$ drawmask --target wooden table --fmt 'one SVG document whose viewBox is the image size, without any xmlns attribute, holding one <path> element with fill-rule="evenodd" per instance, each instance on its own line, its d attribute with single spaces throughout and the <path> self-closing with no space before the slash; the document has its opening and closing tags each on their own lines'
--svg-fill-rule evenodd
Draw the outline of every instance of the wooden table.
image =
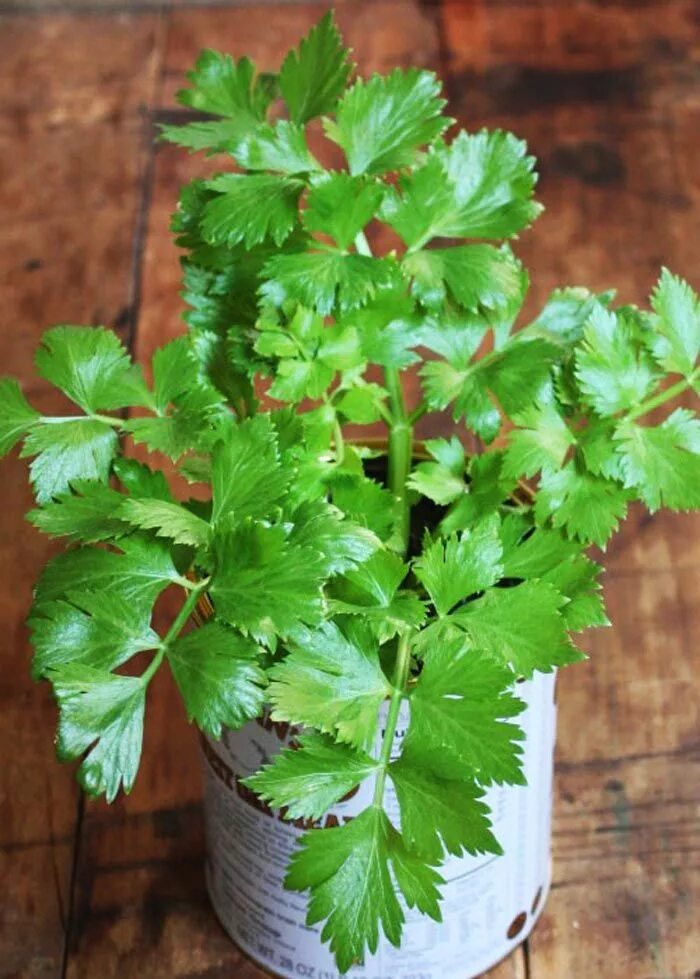
<svg viewBox="0 0 700 979">
<path fill-rule="evenodd" d="M 210 165 L 152 140 L 155 123 L 179 117 L 172 98 L 199 49 L 209 45 L 252 56 L 269 69 L 324 9 L 319 3 L 167 4 L 159 0 L 4 0 L 0 4 L 0 42 L 1 370 L 25 377 L 27 391 L 43 409 L 51 408 L 52 395 L 32 378 L 31 357 L 41 330 L 54 322 L 101 323 L 115 327 L 139 357 L 179 332 L 178 261 L 167 226 L 179 183 Z M 663 261 L 698 285 L 700 238 L 700 11 L 695 0 L 537 0 L 444 0 L 349 0 L 336 4 L 339 20 L 365 71 L 412 63 L 436 68 L 445 75 L 453 112 L 469 128 L 507 126 L 526 138 L 541 162 L 540 194 L 548 211 L 517 248 L 533 271 L 535 303 L 557 284 L 618 285 L 622 300 L 644 301 Z M 686 515 L 644 516 L 636 510 L 608 553 L 607 598 L 615 628 L 587 638 L 591 662 L 561 676 L 554 840 L 555 882 L 546 913 L 527 945 L 489 974 L 494 979 L 687 979 L 700 977 L 700 873 L 697 651 L 700 639 L 698 521 Z M 210 914 L 203 884 L 199 762 L 195 735 L 184 722 L 176 691 L 163 673 L 150 694 L 145 757 L 135 791 L 109 808 L 82 800 L 70 769 L 54 763 L 52 741 L 56 714 L 47 689 L 28 682 L 26 617 L 34 576 L 52 548 L 20 520 L 31 504 L 23 466 L 13 457 L 2 469 L 0 620 L 3 624 L 1 725 L 1 976 L 84 979 L 251 979 L 262 974 L 241 958 Z"/>
</svg>

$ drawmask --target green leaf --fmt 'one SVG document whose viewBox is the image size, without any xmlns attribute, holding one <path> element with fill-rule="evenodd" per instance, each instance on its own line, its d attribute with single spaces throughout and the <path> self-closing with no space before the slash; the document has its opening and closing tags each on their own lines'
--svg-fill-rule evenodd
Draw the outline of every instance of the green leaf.
<svg viewBox="0 0 700 979">
<path fill-rule="evenodd" d="M 400 809 L 401 831 L 407 846 L 419 856 L 431 863 L 438 863 L 443 859 L 445 850 L 453 855 L 489 853 L 500 855 L 503 851 L 491 831 L 488 806 L 481 801 L 484 793 L 472 780 L 445 780 L 420 766 L 411 763 L 410 756 L 403 755 L 389 766 L 389 772 L 395 787 Z"/>
<path fill-rule="evenodd" d="M 214 448 L 211 477 L 213 501 L 212 521 L 217 521 L 233 513 L 239 522 L 248 516 L 262 519 L 269 516 L 274 506 L 281 502 L 290 480 L 291 473 L 283 468 L 279 459 L 276 434 L 269 415 L 259 415 L 230 427 Z"/>
<path fill-rule="evenodd" d="M 437 537 L 433 542 L 428 541 L 421 555 L 413 564 L 414 574 L 427 590 L 439 616 L 444 616 L 456 605 L 469 596 L 494 585 L 502 575 L 502 547 L 499 535 L 500 520 L 493 515 L 471 529 L 452 535 L 445 540 Z"/>
<path fill-rule="evenodd" d="M 249 348 L 238 330 L 235 338 L 229 335 L 231 327 L 254 324 L 258 316 L 257 292 L 262 266 L 269 255 L 279 251 L 268 241 L 249 250 L 242 243 L 232 249 L 203 243 L 198 251 L 225 252 L 225 259 L 209 258 L 204 254 L 201 259 L 203 264 L 195 264 L 194 259 L 183 259 L 183 299 L 190 308 L 184 314 L 185 321 L 194 332 L 193 345 L 197 352 L 200 363 L 206 368 L 216 353 L 220 355 L 222 347 L 228 357 L 234 357 L 234 363 L 228 365 L 228 369 L 250 367 Z M 292 247 L 296 240 L 293 234 L 284 247 Z M 208 191 L 206 201 L 215 197 Z M 201 217 L 197 217 L 198 228 Z"/>
<path fill-rule="evenodd" d="M 209 538 L 209 524 L 186 508 L 177 503 L 155 499 L 143 499 L 127 498 L 122 500 L 117 512 L 120 518 L 135 527 L 146 530 L 153 529 L 157 536 L 168 538 L 174 542 L 199 548 L 206 546 Z"/>
<path fill-rule="evenodd" d="M 335 743 L 327 736 L 307 734 L 298 738 L 294 748 L 282 751 L 258 772 L 244 780 L 244 784 L 255 791 L 261 799 L 276 809 L 285 808 L 285 819 L 320 819 L 333 804 L 378 770 L 380 764 L 364 752 L 346 745 Z"/>
<path fill-rule="evenodd" d="M 287 300 L 294 300 L 322 315 L 330 315 L 336 306 L 343 313 L 361 306 L 368 302 L 378 290 L 391 285 L 396 275 L 396 266 L 392 259 L 384 258 L 374 258 L 356 254 L 345 254 L 329 251 L 320 251 L 276 256 L 270 259 L 264 267 L 263 276 L 266 280 L 261 287 L 260 292 L 263 299 L 279 307 Z"/>
<path fill-rule="evenodd" d="M 466 492 L 465 477 L 465 455 L 463 446 L 456 436 L 452 436 L 450 440 L 443 439 L 427 440 L 424 444 L 425 449 L 432 455 L 435 461 L 418 463 L 406 482 L 408 486 L 440 505 L 446 505 L 455 501 Z"/>
<path fill-rule="evenodd" d="M 291 234 L 298 217 L 298 201 L 305 184 L 296 178 L 262 174 L 225 173 L 218 176 L 207 182 L 206 187 L 218 193 L 204 207 L 201 232 L 210 244 L 231 247 L 242 242 L 248 249 L 270 237 L 278 247 Z"/>
<path fill-rule="evenodd" d="M 263 317 L 257 325 L 262 330 L 255 344 L 255 349 L 265 356 L 282 358 L 275 367 L 276 376 L 268 391 L 271 397 L 298 404 L 305 398 L 320 399 L 333 381 L 336 370 L 356 370 L 364 368 L 357 331 L 354 327 L 337 324 L 325 326 L 322 316 L 299 305 L 288 324 L 278 324 Z"/>
<path fill-rule="evenodd" d="M 534 158 L 526 155 L 526 144 L 512 135 L 498 130 L 489 132 L 485 130 L 473 136 L 461 131 L 450 145 L 436 148 L 423 165 L 399 180 L 401 193 L 389 194 L 381 215 L 399 234 L 408 246 L 415 249 L 435 237 L 461 237 L 503 239 L 511 237 L 531 224 L 542 209 L 532 198 L 535 183 Z"/>
<path fill-rule="evenodd" d="M 561 531 L 542 527 L 534 528 L 530 518 L 520 513 L 509 513 L 501 522 L 501 537 L 503 545 L 503 565 L 504 577 L 524 579 L 541 578 L 554 568 L 581 552 L 581 544 L 567 538 Z"/>
<path fill-rule="evenodd" d="M 299 48 L 289 52 L 282 65 L 279 79 L 281 95 L 287 104 L 291 119 L 299 123 L 304 123 L 317 116 L 333 111 L 340 95 L 343 91 L 352 68 L 348 50 L 344 47 L 334 20 L 333 12 L 329 10 L 300 43 Z"/>
<path fill-rule="evenodd" d="M 295 512 L 293 516 L 294 523 L 290 535 L 290 541 L 297 545 L 314 549 L 319 555 L 324 575 L 339 574 L 353 569 L 367 561 L 381 546 L 381 542 L 370 530 L 343 517 L 341 511 L 321 500 L 314 500 L 303 503 Z"/>
<path fill-rule="evenodd" d="M 400 584 L 406 576 L 408 568 L 399 556 L 391 551 L 382 548 L 357 569 L 346 572 L 343 578 L 336 581 L 332 590 L 331 608 L 341 613 L 364 617 L 366 621 L 372 623 L 381 642 L 385 642 L 407 626 L 418 627 L 424 621 L 426 614 L 424 605 L 414 592 L 399 589 Z"/>
<path fill-rule="evenodd" d="M 487 441 L 491 441 L 500 431 L 501 415 L 493 400 L 494 397 L 507 415 L 516 416 L 531 407 L 534 402 L 546 400 L 551 387 L 551 370 L 556 348 L 541 339 L 521 339 L 517 335 L 500 350 L 470 365 L 456 366 L 440 361 L 432 361 L 425 364 L 421 372 L 428 405 L 434 409 L 441 410 L 454 401 L 453 416 L 456 421 L 463 417 L 472 430 Z"/>
<path fill-rule="evenodd" d="M 194 408 L 190 410 L 177 408 L 171 413 L 163 416 L 130 418 L 124 424 L 124 430 L 129 433 L 136 444 L 145 444 L 149 451 L 162 453 L 174 461 L 179 460 L 182 455 L 192 450 L 204 448 L 212 432 L 207 411 Z"/>
<path fill-rule="evenodd" d="M 263 706 L 265 675 L 258 663 L 259 650 L 255 643 L 215 621 L 209 621 L 176 640 L 167 650 L 167 658 L 184 702 L 190 721 L 194 720 L 202 731 L 214 738 L 221 737 L 222 725 L 235 730 L 259 714 Z"/>
<path fill-rule="evenodd" d="M 210 591 L 218 615 L 227 622 L 251 633 L 256 637 L 267 635 L 271 628 L 284 635 L 304 624 L 316 624 L 322 616 L 321 589 L 322 563 L 315 551 L 288 542 L 282 527 L 248 522 L 239 525 L 230 519 L 220 521 L 212 542 L 216 570 Z"/>
<path fill-rule="evenodd" d="M 503 475 L 503 452 L 492 451 L 472 457 L 469 466 L 469 480 L 466 494 L 462 495 L 441 522 L 440 527 L 441 532 L 446 535 L 469 527 L 484 517 L 496 512 L 509 497 L 515 485 L 515 481 Z"/>
<path fill-rule="evenodd" d="M 10 378 L 3 378 L 0 382 L 0 457 L 6 455 L 14 446 L 32 427 L 38 420 L 40 416 L 28 403 L 22 393 L 18 382 Z"/>
<path fill-rule="evenodd" d="M 118 538 L 129 531 L 129 527 L 117 513 L 125 498 L 122 494 L 100 483 L 93 482 L 73 481 L 73 492 L 61 494 L 54 500 L 49 500 L 40 508 L 34 509 L 27 514 L 27 520 L 44 533 L 52 537 L 67 536 L 72 540 L 90 543 Z"/>
<path fill-rule="evenodd" d="M 402 283 L 394 288 L 384 288 L 364 307 L 349 314 L 347 318 L 359 331 L 362 350 L 366 360 L 384 366 L 402 369 L 420 359 L 411 348 L 421 343 L 419 329 L 423 318 L 415 312 L 413 302 L 406 293 L 405 287 Z"/>
<path fill-rule="evenodd" d="M 160 471 L 153 471 L 146 465 L 134 459 L 119 457 L 113 461 L 113 469 L 117 477 L 129 494 L 140 498 L 159 499 L 172 502 L 173 498 L 165 475 Z"/>
<path fill-rule="evenodd" d="M 346 579 L 364 591 L 382 605 L 388 606 L 394 597 L 399 586 L 407 574 L 408 568 L 397 554 L 387 550 L 381 550 L 354 572 L 346 574 Z"/>
<path fill-rule="evenodd" d="M 140 367 L 132 364 L 129 355 L 116 334 L 101 327 L 57 326 L 45 332 L 35 358 L 39 375 L 60 389 L 87 413 L 138 405 L 150 406 L 151 398 L 143 380 Z"/>
<path fill-rule="evenodd" d="M 324 329 L 321 336 L 321 342 L 316 354 L 320 361 L 334 369 L 346 371 L 364 368 L 358 332 L 354 327 L 337 324 L 333 324 Z"/>
<path fill-rule="evenodd" d="M 530 678 L 535 671 L 550 672 L 554 668 L 583 658 L 569 640 L 565 620 L 560 610 L 565 600 L 551 584 L 539 581 L 526 581 L 516 587 L 492 589 L 480 598 L 467 603 L 452 614 L 451 619 L 465 630 L 474 646 L 504 664 L 512 667 L 516 674 Z"/>
<path fill-rule="evenodd" d="M 32 677 L 37 679 L 47 676 L 50 671 L 68 664 L 83 665 L 97 670 L 108 671 L 116 668 L 140 651 L 158 648 L 161 638 L 150 628 L 150 608 L 134 605 L 112 590 L 70 592 L 67 599 L 35 602 L 28 621 L 34 652 L 32 663 Z"/>
<path fill-rule="evenodd" d="M 229 152 L 235 147 L 239 145 L 240 138 L 248 132 L 252 122 L 244 117 L 240 117 L 236 119 L 223 119 L 207 121 L 197 121 L 182 125 L 159 125 L 161 139 L 194 152 L 206 150 L 211 154 L 219 152 Z"/>
<path fill-rule="evenodd" d="M 230 412 L 225 403 L 224 395 L 215 388 L 202 370 L 195 353 L 194 337 L 190 335 L 178 338 L 156 352 L 153 358 L 155 417 L 130 418 L 123 427 L 132 434 L 135 441 L 145 443 L 151 451 L 160 451 L 175 460 L 190 449 L 209 448 L 216 426 L 230 420 Z"/>
<path fill-rule="evenodd" d="M 306 208 L 303 214 L 303 224 L 310 232 L 319 232 L 332 238 L 339 249 L 346 250 L 375 214 L 383 196 L 383 186 L 343 172 L 331 172 L 314 182 L 308 195 Z"/>
<path fill-rule="evenodd" d="M 263 84 L 254 82 L 255 69 L 253 64 L 246 56 L 236 61 L 228 55 L 205 49 L 199 56 L 194 70 L 186 74 L 193 88 L 177 91 L 176 99 L 185 106 L 232 120 L 236 127 L 238 135 L 255 127 L 264 117 L 270 97 Z"/>
<path fill-rule="evenodd" d="M 610 294 L 595 295 L 587 289 L 580 287 L 570 287 L 555 290 L 551 293 L 545 305 L 539 314 L 527 327 L 528 334 L 540 337 L 568 349 L 582 338 L 585 327 L 595 309 L 601 304 L 605 307 L 612 297 Z"/>
<path fill-rule="evenodd" d="M 596 578 L 603 569 L 584 555 L 579 554 L 563 562 L 540 577 L 542 581 L 549 582 L 568 600 L 561 610 L 568 629 L 575 632 L 590 628 L 610 625 L 600 591 L 602 587 Z"/>
<path fill-rule="evenodd" d="M 573 462 L 569 462 L 560 470 L 543 470 L 534 509 L 540 525 L 550 517 L 553 527 L 563 527 L 569 536 L 604 548 L 607 541 L 625 515 L 630 494 L 617 483 L 582 470 Z"/>
<path fill-rule="evenodd" d="M 470 429 L 478 436 L 489 442 L 495 438 L 501 428 L 501 415 L 489 392 L 487 385 L 488 376 L 483 365 L 477 364 L 473 370 L 469 369 L 461 371 L 442 361 L 428 361 L 421 370 L 422 386 L 428 406 L 434 410 L 443 410 L 454 401 L 453 417 L 456 421 L 463 418 Z"/>
<path fill-rule="evenodd" d="M 277 367 L 277 376 L 268 390 L 270 397 L 282 401 L 297 404 L 306 398 L 318 400 L 330 385 L 336 372 L 331 368 L 317 360 L 282 360 Z"/>
<path fill-rule="evenodd" d="M 499 248 L 486 244 L 476 244 L 418 251 L 406 255 L 403 261 L 403 268 L 412 280 L 412 293 L 420 303 L 430 310 L 440 310 L 444 305 L 448 291 L 464 309 L 474 311 L 478 309 L 495 310 L 509 305 L 522 291 L 521 268 L 508 248 Z"/>
<path fill-rule="evenodd" d="M 441 895 L 437 887 L 446 882 L 435 870 L 414 853 L 409 850 L 398 833 L 394 831 L 389 835 L 392 839 L 392 869 L 399 889 L 408 907 L 415 908 L 438 922 L 442 921 L 440 906 Z"/>
<path fill-rule="evenodd" d="M 303 127 L 286 120 L 280 120 L 273 126 L 267 125 L 258 127 L 235 143 L 233 151 L 239 166 L 247 170 L 258 171 L 268 170 L 285 174 L 305 174 L 320 170 L 321 166 L 310 152 Z"/>
<path fill-rule="evenodd" d="M 689 510 L 700 506 L 700 421 L 690 410 L 679 408 L 658 427 L 647 427 L 624 421 L 618 428 L 615 436 L 620 454 L 625 486 L 634 488 L 652 512 L 664 506 L 674 510 Z"/>
<path fill-rule="evenodd" d="M 293 337 L 288 335 L 281 330 L 273 329 L 263 329 L 259 336 L 255 342 L 255 351 L 264 357 L 291 358 L 295 356 L 299 351 L 298 345 Z"/>
<path fill-rule="evenodd" d="M 591 473 L 622 482 L 624 478 L 621 465 L 621 458 L 614 438 L 616 423 L 615 419 L 597 418 L 593 416 L 589 420 L 585 428 L 577 433 L 578 447 L 585 466 Z"/>
<path fill-rule="evenodd" d="M 164 413 L 170 404 L 176 404 L 194 388 L 199 385 L 199 376 L 197 362 L 193 352 L 190 336 L 181 336 L 155 351 L 152 362 L 155 408 L 158 413 Z"/>
<path fill-rule="evenodd" d="M 523 704 L 508 691 L 515 678 L 510 669 L 501 665 L 484 653 L 467 647 L 464 637 L 455 637 L 432 645 L 425 659 L 421 674 L 410 695 L 411 721 L 403 749 L 412 764 L 443 778 L 465 780 L 475 779 L 482 785 L 497 783 L 525 784 L 520 762 L 522 733 L 518 726 L 505 720 L 521 712 Z"/>
<path fill-rule="evenodd" d="M 374 75 L 368 80 L 358 79 L 338 103 L 335 121 L 324 120 L 327 136 L 343 148 L 352 174 L 378 174 L 413 164 L 418 148 L 430 143 L 445 130 L 452 120 L 440 114 L 446 103 L 440 96 L 441 85 L 434 73 L 413 68 L 404 71 L 397 68 L 386 76 Z"/>
<path fill-rule="evenodd" d="M 391 687 L 380 667 L 377 646 L 370 633 L 357 622 L 351 623 L 344 634 L 334 622 L 324 622 L 314 629 L 297 630 L 289 655 L 270 670 L 269 698 L 273 706 L 272 719 L 305 724 L 359 748 L 371 748 L 377 730 L 379 708 L 384 699 L 391 694 Z"/>
<path fill-rule="evenodd" d="M 484 376 L 487 384 L 496 397 L 504 412 L 511 417 L 517 416 L 535 402 L 539 400 L 545 401 L 551 389 L 551 375 L 552 365 L 557 355 L 556 347 L 542 340 L 521 338 L 517 334 L 486 367 Z"/>
<path fill-rule="evenodd" d="M 369 528 L 382 540 L 386 540 L 390 533 L 394 522 L 393 498 L 388 490 L 372 480 L 359 475 L 341 473 L 335 476 L 332 485 L 333 502 L 347 515 L 357 522 Z"/>
<path fill-rule="evenodd" d="M 343 392 L 336 402 L 337 410 L 351 423 L 367 425 L 379 421 L 383 416 L 383 409 L 388 396 L 385 388 L 373 382 L 367 382 L 363 381 Z"/>
<path fill-rule="evenodd" d="M 621 312 L 616 313 L 596 305 L 584 330 L 584 335 L 576 354 L 576 377 L 585 400 L 599 415 L 608 416 L 635 407 L 645 399 L 658 380 L 658 374 L 649 355 L 637 338 L 635 320 Z"/>
<path fill-rule="evenodd" d="M 53 689 L 60 711 L 56 752 L 62 760 L 74 760 L 87 752 L 77 775 L 86 792 L 94 797 L 104 793 L 109 803 L 115 798 L 121 786 L 127 794 L 133 786 L 141 757 L 146 686 L 139 677 L 117 675 L 83 665 L 66 665 L 52 672 Z"/>
<path fill-rule="evenodd" d="M 162 542 L 145 535 L 133 535 L 118 542 L 120 552 L 96 547 L 82 547 L 59 554 L 47 564 L 36 586 L 36 598 L 41 602 L 63 597 L 75 591 L 90 590 L 113 593 L 136 605 L 151 607 L 161 591 L 171 583 L 182 582 L 173 563 L 169 548 Z"/>
<path fill-rule="evenodd" d="M 153 358 L 154 391 L 157 404 L 156 411 L 164 414 L 169 404 L 184 413 L 191 415 L 199 415 L 206 419 L 217 419 L 230 420 L 231 414 L 226 402 L 226 394 L 215 386 L 216 370 L 211 361 L 213 354 L 207 345 L 203 331 L 196 331 L 172 341 L 156 352 Z"/>
<path fill-rule="evenodd" d="M 409 906 L 417 906 L 436 920 L 440 920 L 438 905 L 440 896 L 437 887 L 442 881 L 438 874 L 408 851 L 400 835 L 392 826 L 383 810 L 371 806 L 350 822 L 339 828 L 309 831 L 301 837 L 299 850 L 293 855 L 285 883 L 285 887 L 296 890 L 310 890 L 309 909 L 307 919 L 309 926 L 326 918 L 321 940 L 329 941 L 340 973 L 346 973 L 354 963 L 363 961 L 366 947 L 373 953 L 378 947 L 380 925 L 391 944 L 399 946 L 404 915 L 395 892 L 397 885 Z"/>
<path fill-rule="evenodd" d="M 665 267 L 650 301 L 656 315 L 655 326 L 660 335 L 653 342 L 654 355 L 661 366 L 669 372 L 677 372 L 687 377 L 693 372 L 700 350 L 700 301 L 687 282 L 671 273 Z"/>
<path fill-rule="evenodd" d="M 556 469 L 561 466 L 568 451 L 575 443 L 575 439 L 557 408 L 551 402 L 540 405 L 533 405 L 517 416 L 515 420 L 518 426 L 509 433 L 508 445 L 505 454 L 503 470 L 505 476 L 516 478 L 520 476 L 531 477 L 544 468 Z"/>
<path fill-rule="evenodd" d="M 462 236 L 499 239 L 511 237 L 531 224 L 543 208 L 532 199 L 537 176 L 534 170 L 535 158 L 527 155 L 527 144 L 508 132 L 483 130 L 474 136 L 460 131 L 449 147 L 437 151 L 442 158 L 447 173 L 455 189 L 455 202 L 459 217 L 447 216 L 448 226 L 443 228 L 443 236 Z"/>
<path fill-rule="evenodd" d="M 561 530 L 543 527 L 533 528 L 531 519 L 519 513 L 511 513 L 502 522 L 504 577 L 518 579 L 536 579 L 554 586 L 567 602 L 559 609 L 570 631 L 579 631 L 591 627 L 609 625 L 602 599 L 597 578 L 602 569 L 582 553 L 583 545 L 566 537 Z"/>
<path fill-rule="evenodd" d="M 416 337 L 417 343 L 438 354 L 453 364 L 468 365 L 480 347 L 487 333 L 488 325 L 485 315 L 465 311 L 447 304 L 444 309 L 436 313 L 422 314 L 420 327 Z"/>
<path fill-rule="evenodd" d="M 27 435 L 21 453 L 22 457 L 36 456 L 30 465 L 30 476 L 38 503 L 42 504 L 69 491 L 72 483 L 77 480 L 107 482 L 112 461 L 118 449 L 118 440 L 114 429 L 108 424 L 85 417 L 77 420 L 59 421 L 37 425 Z"/>
</svg>

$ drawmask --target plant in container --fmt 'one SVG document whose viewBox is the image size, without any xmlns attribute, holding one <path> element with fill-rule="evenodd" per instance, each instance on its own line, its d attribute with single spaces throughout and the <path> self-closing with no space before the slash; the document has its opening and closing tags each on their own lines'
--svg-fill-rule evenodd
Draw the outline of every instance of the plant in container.
<svg viewBox="0 0 700 979">
<path fill-rule="evenodd" d="M 183 267 L 186 331 L 153 355 L 150 384 L 112 331 L 60 325 L 46 332 L 36 356 L 37 372 L 74 402 L 70 414 L 50 418 L 35 412 L 12 379 L 0 383 L 0 452 L 21 441 L 37 503 L 27 519 L 42 532 L 69 542 L 38 580 L 31 616 L 34 678 L 51 682 L 59 710 L 57 745 L 60 758 L 81 761 L 77 776 L 87 793 L 113 798 L 137 778 L 149 683 L 158 669 L 170 670 L 205 744 L 210 888 L 219 915 L 243 948 L 277 974 L 462 977 L 485 969 L 525 936 L 541 907 L 547 886 L 554 670 L 584 658 L 571 635 L 607 623 L 590 546 L 604 548 L 632 500 L 679 510 L 700 505 L 700 424 L 678 396 L 697 388 L 700 308 L 688 284 L 663 269 L 646 311 L 579 288 L 558 289 L 535 318 L 516 329 L 529 278 L 508 243 L 537 218 L 534 161 L 522 141 L 504 131 L 454 132 L 435 74 L 415 68 L 357 79 L 330 14 L 285 59 L 278 74 L 258 74 L 250 60 L 204 51 L 179 101 L 208 115 L 162 133 L 172 143 L 220 156 L 222 172 L 184 187 L 173 223 Z M 153 605 L 165 588 L 180 592 L 181 608 L 163 636 L 150 624 Z M 439 414 L 455 434 L 417 444 L 413 427 L 427 413 Z M 196 486 L 194 499 L 177 498 L 159 464 Z M 153 453 L 153 469 L 123 453 L 134 443 Z"/>
</svg>

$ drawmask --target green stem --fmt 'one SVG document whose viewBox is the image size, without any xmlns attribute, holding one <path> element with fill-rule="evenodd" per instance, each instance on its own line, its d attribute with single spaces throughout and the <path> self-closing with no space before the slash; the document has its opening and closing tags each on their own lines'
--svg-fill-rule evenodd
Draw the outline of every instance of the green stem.
<svg viewBox="0 0 700 979">
<path fill-rule="evenodd" d="M 405 555 L 408 548 L 410 525 L 410 508 L 406 484 L 412 462 L 413 438 L 412 422 L 407 415 L 401 384 L 400 371 L 396 368 L 385 368 L 385 385 L 389 393 L 390 405 L 390 417 L 387 421 L 389 428 L 388 463 L 388 473 L 389 487 L 395 502 L 397 528 L 401 553 Z M 364 232 L 360 231 L 355 238 L 355 246 L 358 253 L 367 256 L 372 256 L 372 252 Z"/>
<path fill-rule="evenodd" d="M 101 414 L 82 414 L 73 416 L 42 416 L 37 420 L 43 424 L 60 424 L 65 422 L 86 421 L 99 421 L 117 427 L 122 427 L 125 419 Z"/>
<path fill-rule="evenodd" d="M 341 425 L 336 414 L 334 424 L 335 463 L 336 466 L 341 466 L 344 460 L 345 450 L 345 444 Z"/>
<path fill-rule="evenodd" d="M 695 381 L 700 374 L 700 368 L 670 387 L 644 402 L 637 408 L 626 416 L 628 420 L 634 420 L 649 412 L 694 386 Z"/>
<path fill-rule="evenodd" d="M 396 522 L 401 553 L 405 555 L 408 547 L 410 528 L 410 506 L 406 484 L 411 465 L 413 448 L 413 428 L 407 416 L 402 390 L 399 371 L 395 368 L 385 368 L 385 384 L 389 394 L 392 419 L 389 428 L 388 476 L 389 488 L 393 496 L 396 510 Z"/>
<path fill-rule="evenodd" d="M 406 482 L 410 472 L 413 444 L 413 429 L 407 422 L 392 423 L 389 433 L 389 444 L 388 469 L 389 487 L 394 500 L 396 515 L 396 525 L 401 553 L 405 556 L 408 549 L 410 532 L 411 510 Z"/>
<path fill-rule="evenodd" d="M 422 403 L 414 409 L 414 411 L 410 413 L 408 420 L 411 425 L 415 425 L 415 423 L 419 420 L 429 411 L 429 407 L 426 403 Z"/>
<path fill-rule="evenodd" d="M 141 676 L 141 683 L 147 685 L 159 667 L 168 649 L 177 638 L 189 619 L 199 599 L 209 586 L 211 578 L 207 577 L 197 583 L 187 596 L 177 615 L 166 634 L 150 664 Z"/>
<path fill-rule="evenodd" d="M 393 686 L 379 758 L 380 769 L 377 773 L 372 806 L 381 808 L 383 804 L 385 785 L 388 768 L 391 761 L 391 757 L 401 704 L 406 692 L 410 663 L 410 650 L 408 633 L 403 633 L 399 638 L 393 681 Z"/>
</svg>

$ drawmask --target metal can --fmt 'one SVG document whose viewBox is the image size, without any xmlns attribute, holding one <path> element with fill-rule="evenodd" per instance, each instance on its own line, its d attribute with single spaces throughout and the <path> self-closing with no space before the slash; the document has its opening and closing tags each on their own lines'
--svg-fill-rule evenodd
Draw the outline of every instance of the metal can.
<svg viewBox="0 0 700 979">
<path fill-rule="evenodd" d="M 439 870 L 444 878 L 441 925 L 407 908 L 401 949 L 394 948 L 382 935 L 377 952 L 345 974 L 353 979 L 471 979 L 493 966 L 527 937 L 543 908 L 550 884 L 551 801 L 555 729 L 554 674 L 536 674 L 532 680 L 519 683 L 516 691 L 527 707 L 520 720 L 525 732 L 524 759 L 527 786 L 491 787 L 486 795 L 503 855 L 449 857 Z M 306 926 L 306 895 L 285 890 L 282 884 L 288 862 L 299 836 L 310 826 L 285 821 L 280 814 L 261 803 L 240 781 L 291 741 L 297 732 L 286 724 L 273 722 L 265 716 L 236 732 L 226 731 L 220 742 L 203 739 L 208 890 L 215 912 L 232 939 L 250 958 L 272 974 L 287 979 L 341 979 L 332 956 L 320 939 L 321 926 Z M 333 807 L 319 825 L 335 827 L 362 811 L 371 802 L 372 784 L 365 784 Z M 409 707 L 405 703 L 394 743 L 396 755 L 406 731 Z M 390 786 L 385 800 L 389 817 L 399 826 L 398 804 Z"/>
</svg>

